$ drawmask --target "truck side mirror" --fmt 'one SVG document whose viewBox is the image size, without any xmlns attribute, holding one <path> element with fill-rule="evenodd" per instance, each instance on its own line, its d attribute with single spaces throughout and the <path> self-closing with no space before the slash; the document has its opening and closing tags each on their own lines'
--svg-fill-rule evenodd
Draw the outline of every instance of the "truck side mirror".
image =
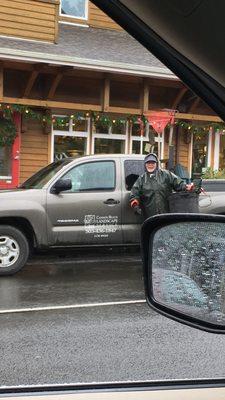
<svg viewBox="0 0 225 400">
<path fill-rule="evenodd" d="M 72 186 L 72 184 L 71 179 L 67 178 L 68 179 L 60 179 L 56 182 L 55 183 L 51 189 L 51 193 L 56 194 L 58 194 L 63 191 L 71 190 Z"/>
<path fill-rule="evenodd" d="M 142 225 L 142 243 L 145 289 L 148 304 L 156 311 L 181 323 L 213 333 L 225 333 L 225 216 L 197 214 L 162 214 L 150 218 Z"/>
</svg>

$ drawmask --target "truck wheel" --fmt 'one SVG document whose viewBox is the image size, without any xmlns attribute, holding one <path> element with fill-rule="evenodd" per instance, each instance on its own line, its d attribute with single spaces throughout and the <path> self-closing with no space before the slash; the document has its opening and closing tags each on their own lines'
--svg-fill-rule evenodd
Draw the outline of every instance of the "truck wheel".
<svg viewBox="0 0 225 400">
<path fill-rule="evenodd" d="M 0 276 L 7 275 L 11 275 L 17 272 L 24 266 L 27 261 L 29 254 L 29 246 L 28 241 L 22 232 L 16 228 L 12 226 L 4 225 L 0 225 Z"/>
</svg>

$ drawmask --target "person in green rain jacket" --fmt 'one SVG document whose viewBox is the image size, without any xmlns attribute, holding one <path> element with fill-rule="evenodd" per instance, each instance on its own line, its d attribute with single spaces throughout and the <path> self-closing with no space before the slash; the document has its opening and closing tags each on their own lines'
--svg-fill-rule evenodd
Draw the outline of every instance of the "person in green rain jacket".
<svg viewBox="0 0 225 400">
<path fill-rule="evenodd" d="M 145 168 L 146 172 L 138 178 L 131 189 L 130 200 L 130 204 L 136 214 L 143 215 L 145 219 L 156 214 L 169 213 L 169 203 L 168 198 L 172 191 L 191 191 L 193 188 L 193 184 L 187 184 L 180 178 L 168 170 L 163 170 L 159 168 L 159 163 L 157 155 L 153 153 L 149 153 L 144 160 Z"/>
</svg>

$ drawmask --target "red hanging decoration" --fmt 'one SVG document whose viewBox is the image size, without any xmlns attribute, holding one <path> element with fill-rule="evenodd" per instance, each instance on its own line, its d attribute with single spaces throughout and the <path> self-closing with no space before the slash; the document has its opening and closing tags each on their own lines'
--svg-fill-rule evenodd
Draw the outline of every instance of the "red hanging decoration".
<svg viewBox="0 0 225 400">
<path fill-rule="evenodd" d="M 141 117 L 138 117 L 138 120 L 137 120 L 140 125 L 140 136 L 144 136 L 144 123 Z"/>
<path fill-rule="evenodd" d="M 174 122 L 175 110 L 171 110 L 169 111 L 155 111 L 148 115 L 145 115 L 148 120 L 149 123 L 152 127 L 158 134 L 162 133 L 165 128 L 169 122 L 170 123 L 173 124 Z"/>
</svg>

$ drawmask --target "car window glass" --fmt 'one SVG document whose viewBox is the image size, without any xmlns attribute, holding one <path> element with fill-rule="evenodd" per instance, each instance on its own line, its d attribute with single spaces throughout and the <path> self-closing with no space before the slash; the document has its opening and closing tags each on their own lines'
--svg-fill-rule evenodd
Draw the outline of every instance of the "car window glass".
<svg viewBox="0 0 225 400">
<path fill-rule="evenodd" d="M 81 191 L 104 190 L 110 190 L 114 189 L 115 185 L 115 166 L 113 161 L 103 161 L 101 162 L 91 162 L 82 164 L 75 167 L 66 173 L 63 177 L 63 179 L 71 178 L 72 183 L 72 187 L 71 191 L 74 192 Z"/>
<path fill-rule="evenodd" d="M 131 190 L 132 187 L 135 182 L 138 178 L 138 177 L 144 173 L 144 165 L 143 160 L 127 160 L 124 162 L 125 174 L 125 186 L 127 190 Z"/>
</svg>

